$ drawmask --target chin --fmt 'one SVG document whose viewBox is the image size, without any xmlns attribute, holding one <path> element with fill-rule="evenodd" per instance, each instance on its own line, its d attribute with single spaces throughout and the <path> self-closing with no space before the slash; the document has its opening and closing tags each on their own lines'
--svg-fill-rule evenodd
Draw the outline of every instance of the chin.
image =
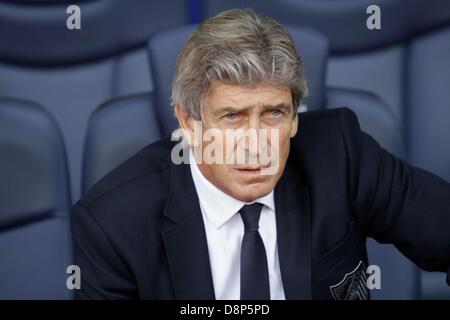
<svg viewBox="0 0 450 320">
<path fill-rule="evenodd" d="M 274 189 L 266 184 L 268 183 L 262 184 L 264 183 L 259 183 L 257 184 L 252 184 L 244 186 L 240 188 L 241 190 L 240 192 L 236 192 L 234 197 L 239 200 L 242 201 L 247 202 L 251 202 L 268 194 Z"/>
</svg>

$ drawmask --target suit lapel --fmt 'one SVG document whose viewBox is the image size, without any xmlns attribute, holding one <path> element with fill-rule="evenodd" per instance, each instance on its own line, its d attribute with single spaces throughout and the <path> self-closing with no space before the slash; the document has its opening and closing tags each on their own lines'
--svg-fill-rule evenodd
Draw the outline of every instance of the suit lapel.
<svg viewBox="0 0 450 320">
<path fill-rule="evenodd" d="M 172 163 L 171 168 L 170 187 L 169 196 L 165 212 L 165 216 L 174 222 L 174 225 L 163 231 L 162 235 L 167 255 L 169 267 L 176 299 L 215 299 L 214 291 L 209 258 L 206 235 L 205 231 L 199 203 L 189 168 L 189 164 L 184 164 L 176 165 Z"/>
<path fill-rule="evenodd" d="M 286 299 L 311 299 L 311 260 L 310 225 L 309 193 L 302 183 L 296 170 L 288 162 L 282 177 L 275 188 L 275 199 L 278 249 L 282 281 Z"/>
</svg>

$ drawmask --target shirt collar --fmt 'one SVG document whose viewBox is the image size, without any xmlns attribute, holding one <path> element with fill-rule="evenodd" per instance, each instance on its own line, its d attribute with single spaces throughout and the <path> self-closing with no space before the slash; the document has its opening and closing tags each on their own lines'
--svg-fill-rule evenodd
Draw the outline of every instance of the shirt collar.
<svg viewBox="0 0 450 320">
<path fill-rule="evenodd" d="M 204 177 L 195 161 L 192 150 L 190 147 L 189 160 L 191 172 L 199 200 L 209 221 L 217 228 L 219 228 L 224 224 L 246 204 L 251 204 L 239 200 L 232 197 L 223 192 Z M 259 202 L 268 207 L 273 211 L 275 211 L 273 190 L 268 194 L 250 203 Z"/>
</svg>

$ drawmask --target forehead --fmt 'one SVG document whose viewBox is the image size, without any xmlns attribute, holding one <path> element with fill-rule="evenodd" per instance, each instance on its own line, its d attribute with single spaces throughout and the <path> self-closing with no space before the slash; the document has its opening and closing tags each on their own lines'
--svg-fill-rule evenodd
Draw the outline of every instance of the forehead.
<svg viewBox="0 0 450 320">
<path fill-rule="evenodd" d="M 215 85 L 209 92 L 206 105 L 209 109 L 217 109 L 231 106 L 237 108 L 241 107 L 244 108 L 267 105 L 276 105 L 283 104 L 292 105 L 292 97 L 290 88 L 286 86 L 263 85 L 259 85 L 252 87 L 248 87 L 230 84 L 221 84 L 223 83 Z"/>
</svg>

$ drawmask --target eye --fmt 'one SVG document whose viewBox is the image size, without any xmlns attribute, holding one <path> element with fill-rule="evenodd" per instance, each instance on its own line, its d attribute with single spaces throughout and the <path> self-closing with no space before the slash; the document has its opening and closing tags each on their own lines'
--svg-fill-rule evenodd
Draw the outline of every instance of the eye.
<svg viewBox="0 0 450 320">
<path fill-rule="evenodd" d="M 236 120 L 238 118 L 238 114 L 236 113 L 229 113 L 225 115 L 225 118 L 228 120 Z"/>
<path fill-rule="evenodd" d="M 272 114 L 273 116 L 277 116 L 281 115 L 281 112 L 278 110 L 272 110 Z"/>
<path fill-rule="evenodd" d="M 283 115 L 283 112 L 277 109 L 274 109 L 270 111 L 270 115 L 273 117 L 279 117 Z"/>
</svg>

